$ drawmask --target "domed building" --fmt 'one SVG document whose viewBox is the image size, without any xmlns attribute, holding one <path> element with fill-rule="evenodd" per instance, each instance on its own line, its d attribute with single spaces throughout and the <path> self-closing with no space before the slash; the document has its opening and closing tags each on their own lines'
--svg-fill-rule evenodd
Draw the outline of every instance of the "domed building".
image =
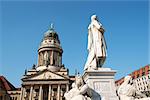
<svg viewBox="0 0 150 100">
<path fill-rule="evenodd" d="M 59 71 L 62 67 L 62 55 L 63 51 L 61 46 L 60 43 L 59 38 L 57 34 L 54 30 L 55 29 L 51 27 L 44 35 L 44 39 L 42 41 L 38 50 L 38 65 L 36 69 L 39 71 L 43 70 L 44 69 L 48 69 L 52 71 Z"/>
<path fill-rule="evenodd" d="M 61 46 L 59 38 L 57 33 L 54 29 L 52 25 L 51 26 L 45 34 L 44 32 L 44 36 L 42 40 L 38 49 L 38 60 L 37 65 L 33 65 L 32 69 L 25 71 L 25 75 L 23 75 L 22 82 L 21 92 L 20 96 L 20 100 L 65 100 L 64 95 L 65 92 L 68 91 L 71 84 L 74 80 L 74 76 L 69 76 L 69 72 L 62 63 L 62 58 L 63 50 Z"/>
</svg>

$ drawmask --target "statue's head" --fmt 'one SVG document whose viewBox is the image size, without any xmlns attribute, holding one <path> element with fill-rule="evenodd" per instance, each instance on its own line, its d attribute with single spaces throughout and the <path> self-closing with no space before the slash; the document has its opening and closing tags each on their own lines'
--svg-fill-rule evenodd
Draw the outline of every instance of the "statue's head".
<svg viewBox="0 0 150 100">
<path fill-rule="evenodd" d="M 97 20 L 97 16 L 96 15 L 92 15 L 91 18 L 91 22 L 93 20 Z"/>
</svg>

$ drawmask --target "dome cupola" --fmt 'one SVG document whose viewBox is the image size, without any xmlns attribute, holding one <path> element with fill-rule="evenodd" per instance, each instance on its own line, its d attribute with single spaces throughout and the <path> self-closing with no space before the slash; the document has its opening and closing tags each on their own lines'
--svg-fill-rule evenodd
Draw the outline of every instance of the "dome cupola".
<svg viewBox="0 0 150 100">
<path fill-rule="evenodd" d="M 49 38 L 54 39 L 58 41 L 60 44 L 59 38 L 56 31 L 55 32 L 54 27 L 52 23 L 51 26 L 48 30 L 49 31 L 45 32 L 44 38 Z"/>
<path fill-rule="evenodd" d="M 44 34 L 44 36 L 40 44 L 38 51 L 38 65 L 37 70 L 42 70 L 47 68 L 52 71 L 59 71 L 59 70 L 62 66 L 62 55 L 63 51 L 61 45 L 60 46 L 60 41 L 57 33 L 54 29 L 53 24 L 51 24 L 51 26 Z"/>
</svg>

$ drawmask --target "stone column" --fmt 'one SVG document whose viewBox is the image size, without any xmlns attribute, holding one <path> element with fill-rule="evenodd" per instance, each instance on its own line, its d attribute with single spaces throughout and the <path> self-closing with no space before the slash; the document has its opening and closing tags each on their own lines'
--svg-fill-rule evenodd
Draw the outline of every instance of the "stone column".
<svg viewBox="0 0 150 100">
<path fill-rule="evenodd" d="M 51 85 L 49 85 L 49 89 L 48 96 L 48 100 L 51 100 Z"/>
<path fill-rule="evenodd" d="M 54 63 L 53 61 L 54 57 L 54 51 L 52 51 L 51 58 L 51 65 L 55 64 Z"/>
<path fill-rule="evenodd" d="M 62 64 L 62 56 L 60 54 L 59 59 L 59 66 L 63 65 Z"/>
<path fill-rule="evenodd" d="M 66 84 L 66 92 L 70 91 L 69 90 L 69 84 Z"/>
<path fill-rule="evenodd" d="M 40 53 L 38 53 L 38 63 L 37 61 L 39 67 L 40 63 Z"/>
<path fill-rule="evenodd" d="M 25 100 L 24 97 L 25 99 L 25 94 L 26 90 L 24 86 L 23 88 L 23 92 L 22 96 L 20 100 Z"/>
<path fill-rule="evenodd" d="M 42 64 L 41 65 L 42 61 L 42 52 L 38 52 L 40 53 L 37 55 L 39 55 L 38 60 L 39 58 L 38 66 L 41 66 Z"/>
<path fill-rule="evenodd" d="M 60 100 L 60 84 L 58 84 L 57 95 L 57 100 Z"/>
<path fill-rule="evenodd" d="M 22 100 L 23 94 L 23 87 L 21 87 L 21 89 L 20 100 Z"/>
<path fill-rule="evenodd" d="M 41 59 L 40 57 L 41 61 L 41 63 L 40 61 L 41 65 L 43 65 L 44 62 L 43 59 L 44 61 L 43 54 L 41 51 Z"/>
<path fill-rule="evenodd" d="M 42 85 L 40 85 L 39 94 L 39 99 L 37 100 L 42 100 Z"/>
<path fill-rule="evenodd" d="M 32 100 L 32 96 L 33 92 L 32 94 L 33 90 L 33 86 L 31 86 L 30 89 L 30 93 L 29 100 Z"/>
</svg>

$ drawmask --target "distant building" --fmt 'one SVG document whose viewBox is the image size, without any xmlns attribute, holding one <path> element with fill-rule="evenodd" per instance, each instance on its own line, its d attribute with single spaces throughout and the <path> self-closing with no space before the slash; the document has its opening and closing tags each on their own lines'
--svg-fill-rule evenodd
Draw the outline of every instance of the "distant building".
<svg viewBox="0 0 150 100">
<path fill-rule="evenodd" d="M 19 100 L 20 93 L 20 89 L 18 92 L 18 89 L 13 86 L 4 76 L 0 76 L 0 100 Z"/>
<path fill-rule="evenodd" d="M 150 95 L 150 65 L 147 65 L 135 71 L 128 75 L 132 76 L 133 82 L 137 90 L 139 90 L 141 92 L 147 94 L 145 95 Z M 123 77 L 120 79 L 115 81 L 116 86 L 119 87 L 124 81 L 124 77 Z"/>
</svg>

